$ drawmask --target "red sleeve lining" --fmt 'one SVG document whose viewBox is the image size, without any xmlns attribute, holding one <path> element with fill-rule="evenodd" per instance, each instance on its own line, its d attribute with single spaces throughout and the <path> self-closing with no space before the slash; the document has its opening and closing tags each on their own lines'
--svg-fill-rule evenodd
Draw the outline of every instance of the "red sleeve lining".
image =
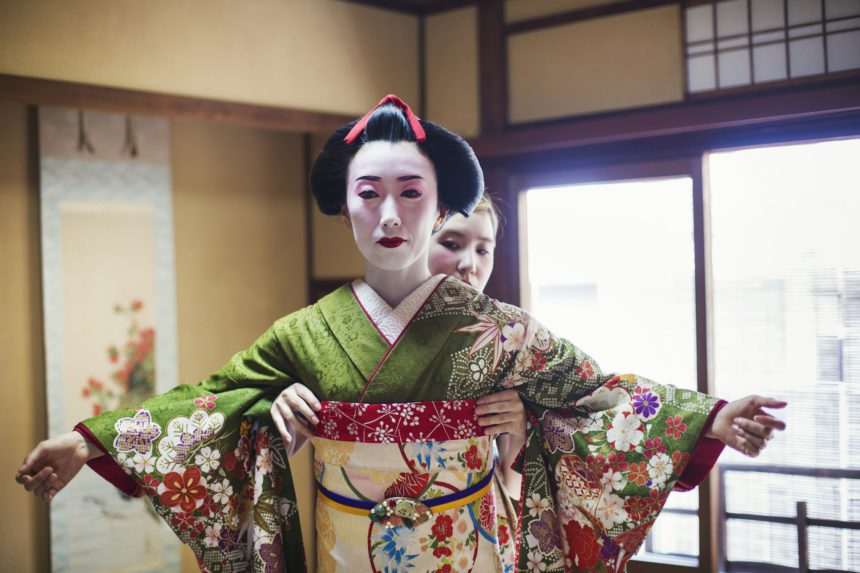
<svg viewBox="0 0 860 573">
<path fill-rule="evenodd" d="M 82 422 L 74 426 L 74 430 L 81 434 L 85 439 L 96 446 L 104 455 L 98 457 L 88 461 L 87 464 L 92 470 L 126 494 L 135 497 L 140 497 L 143 493 L 143 489 L 127 474 L 123 470 L 108 453 L 108 451 L 88 428 Z"/>
<path fill-rule="evenodd" d="M 688 463 L 674 488 L 677 491 L 690 491 L 701 483 L 712 469 L 725 447 L 724 443 L 717 439 L 705 437 L 712 427 L 716 415 L 728 402 L 720 399 L 712 409 L 701 432 L 699 439 Z"/>
</svg>

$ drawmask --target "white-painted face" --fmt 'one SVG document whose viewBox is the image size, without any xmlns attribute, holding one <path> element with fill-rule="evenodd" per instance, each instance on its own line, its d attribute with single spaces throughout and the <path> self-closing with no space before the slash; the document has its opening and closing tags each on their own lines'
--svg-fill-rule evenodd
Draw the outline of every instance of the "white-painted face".
<svg viewBox="0 0 860 573">
<path fill-rule="evenodd" d="M 484 289 L 492 272 L 494 261 L 495 234 L 491 217 L 486 210 L 474 212 L 468 219 L 460 214 L 455 214 L 449 218 L 440 231 L 435 235 L 430 249 L 429 266 L 432 274 L 444 273 L 456 277 L 480 291 Z"/>
<path fill-rule="evenodd" d="M 357 246 L 369 265 L 383 271 L 402 271 L 412 268 L 426 271 L 429 246 L 434 225 L 441 221 L 434 165 L 419 149 L 415 143 L 374 141 L 363 145 L 349 164 L 347 176 L 346 207 Z"/>
</svg>

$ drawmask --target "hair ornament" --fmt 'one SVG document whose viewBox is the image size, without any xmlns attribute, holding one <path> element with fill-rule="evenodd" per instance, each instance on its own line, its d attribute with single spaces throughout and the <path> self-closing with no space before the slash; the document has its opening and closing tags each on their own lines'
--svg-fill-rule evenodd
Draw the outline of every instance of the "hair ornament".
<svg viewBox="0 0 860 573">
<path fill-rule="evenodd" d="M 344 138 L 345 143 L 350 144 L 354 142 L 365 129 L 368 121 L 370 117 L 377 108 L 387 103 L 392 103 L 397 107 L 404 111 L 407 120 L 418 142 L 422 142 L 426 140 L 426 133 L 418 118 L 408 104 L 407 104 L 394 94 L 388 94 L 378 104 L 364 115 L 352 128 Z"/>
</svg>

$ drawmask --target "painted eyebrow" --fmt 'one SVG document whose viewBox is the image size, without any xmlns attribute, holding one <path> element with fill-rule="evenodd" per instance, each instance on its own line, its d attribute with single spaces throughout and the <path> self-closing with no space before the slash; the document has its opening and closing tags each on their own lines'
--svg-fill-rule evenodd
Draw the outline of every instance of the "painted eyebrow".
<svg viewBox="0 0 860 573">
<path fill-rule="evenodd" d="M 399 182 L 400 181 L 423 180 L 424 178 L 419 175 L 404 175 L 397 178 Z M 372 181 L 380 181 L 382 177 L 370 175 L 363 175 L 365 176 L 360 176 L 355 179 L 357 181 L 363 180 Z"/>
</svg>

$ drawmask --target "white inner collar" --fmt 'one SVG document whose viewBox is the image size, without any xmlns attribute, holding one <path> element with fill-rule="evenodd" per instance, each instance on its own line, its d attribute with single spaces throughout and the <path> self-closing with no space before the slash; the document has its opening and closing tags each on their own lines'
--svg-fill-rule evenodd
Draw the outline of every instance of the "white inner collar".
<svg viewBox="0 0 860 573">
<path fill-rule="evenodd" d="M 397 307 L 393 308 L 371 287 L 362 279 L 357 279 L 352 282 L 352 289 L 359 302 L 373 323 L 389 344 L 393 344 L 403 332 L 406 327 L 441 281 L 446 277 L 443 273 L 431 277 L 406 297 Z"/>
</svg>

